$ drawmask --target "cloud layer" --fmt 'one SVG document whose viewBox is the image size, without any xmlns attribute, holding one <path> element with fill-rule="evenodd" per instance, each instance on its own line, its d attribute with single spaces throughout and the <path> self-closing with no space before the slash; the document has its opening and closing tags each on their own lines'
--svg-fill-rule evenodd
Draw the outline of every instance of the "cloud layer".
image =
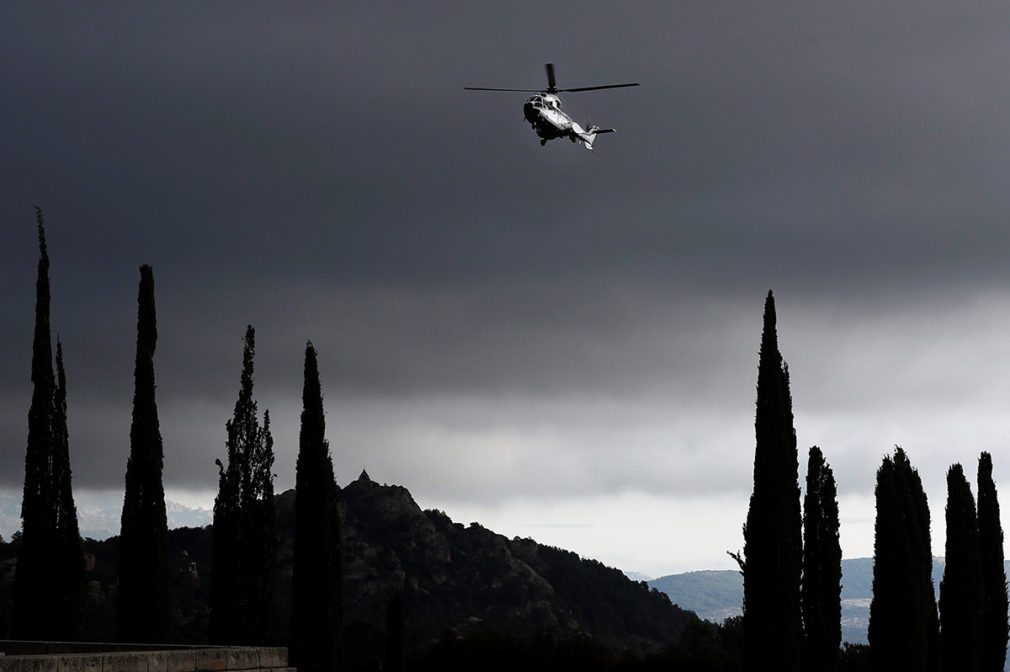
<svg viewBox="0 0 1010 672">
<path fill-rule="evenodd" d="M 821 444 L 852 507 L 849 548 L 867 549 L 866 503 L 881 456 L 900 442 L 924 475 L 937 523 L 942 523 L 943 475 L 954 460 L 972 471 L 979 450 L 993 450 L 997 477 L 1010 466 L 999 453 L 1007 439 L 1010 228 L 1005 227 L 1009 94 L 1004 84 L 1010 9 L 927 2 L 852 3 L 825 8 L 789 1 L 772 7 L 642 6 L 574 2 L 524 8 L 451 3 L 438 11 L 359 6 L 135 5 L 14 9 L 0 26 L 0 87 L 10 103 L 0 137 L 5 319 L 0 324 L 0 486 L 17 491 L 23 474 L 36 249 L 32 204 L 45 209 L 52 262 L 53 324 L 66 347 L 75 485 L 84 491 L 121 487 L 128 445 L 138 265 L 154 264 L 160 336 L 156 361 L 169 488 L 212 494 L 238 381 L 245 324 L 257 326 L 257 395 L 274 420 L 279 488 L 292 486 L 304 346 L 310 339 L 319 351 L 335 465 L 344 483 L 366 466 L 375 479 L 407 485 L 424 505 L 487 515 L 508 529 L 599 556 L 629 569 L 700 568 L 738 545 L 750 487 L 754 391 L 762 300 L 769 287 L 777 294 L 781 348 L 790 365 L 800 447 Z M 554 61 L 562 88 L 639 80 L 641 88 L 567 95 L 564 103 L 575 118 L 617 127 L 591 154 L 560 140 L 542 148 L 520 117 L 523 94 L 466 92 L 462 86 L 542 86 L 544 61 Z M 643 529 L 681 518 L 670 547 L 622 536 L 611 519 L 641 518 Z M 579 539 L 561 534 L 591 524 L 578 512 L 600 512 L 598 533 Z"/>
</svg>

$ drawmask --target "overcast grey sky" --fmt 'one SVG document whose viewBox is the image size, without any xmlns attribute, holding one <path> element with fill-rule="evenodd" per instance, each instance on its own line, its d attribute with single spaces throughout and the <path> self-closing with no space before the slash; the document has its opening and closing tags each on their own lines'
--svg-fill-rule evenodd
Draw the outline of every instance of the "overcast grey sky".
<svg viewBox="0 0 1010 672">
<path fill-rule="evenodd" d="M 1010 285 L 1008 205 L 1010 5 L 916 2 L 634 3 L 114 3 L 9 6 L 0 11 L 0 194 L 4 316 L 0 328 L 0 486 L 18 491 L 24 473 L 36 252 L 34 204 L 45 211 L 52 267 L 53 325 L 63 338 L 69 382 L 72 461 L 77 491 L 121 489 L 128 447 L 139 264 L 154 265 L 159 326 L 156 366 L 167 486 L 179 500 L 210 503 L 239 377 L 244 326 L 257 327 L 256 397 L 273 415 L 278 490 L 293 486 L 305 341 L 318 348 L 335 469 L 343 485 L 366 467 L 374 480 L 407 486 L 421 505 L 652 575 L 732 565 L 724 551 L 738 549 L 752 482 L 754 388 L 764 295 L 776 292 L 781 353 L 790 365 L 799 446 L 821 445 L 839 480 L 846 557 L 872 555 L 873 477 L 883 455 L 900 443 L 918 467 L 930 496 L 935 551 L 943 553 L 944 472 L 955 461 L 973 475 L 980 450 L 992 451 L 1001 492 L 1010 492 Z M 576 119 L 618 128 L 591 152 L 559 140 L 542 147 L 522 118 L 523 93 L 464 92 L 463 86 L 542 87 L 547 61 L 555 62 L 561 88 L 638 81 L 639 88 L 567 94 L 566 108 Z"/>
</svg>

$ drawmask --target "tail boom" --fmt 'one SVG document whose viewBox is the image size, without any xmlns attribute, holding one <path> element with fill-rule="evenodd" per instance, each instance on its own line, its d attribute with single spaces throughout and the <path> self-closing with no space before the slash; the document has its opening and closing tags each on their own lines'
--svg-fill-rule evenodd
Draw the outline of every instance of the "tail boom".
<svg viewBox="0 0 1010 672">
<path fill-rule="evenodd" d="M 581 141 L 587 150 L 593 150 L 593 143 L 597 135 L 607 133 L 612 133 L 616 130 L 611 128 L 606 129 L 602 129 L 596 126 L 591 126 L 587 129 L 583 129 L 579 124 L 573 122 L 570 133 L 570 137 L 573 142 L 577 141 Z"/>
</svg>

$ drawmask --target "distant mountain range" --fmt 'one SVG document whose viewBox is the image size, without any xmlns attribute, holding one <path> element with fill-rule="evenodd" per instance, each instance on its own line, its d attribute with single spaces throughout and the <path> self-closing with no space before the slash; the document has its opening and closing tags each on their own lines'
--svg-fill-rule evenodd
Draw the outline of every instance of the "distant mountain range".
<svg viewBox="0 0 1010 672">
<path fill-rule="evenodd" d="M 649 586 L 667 594 L 674 603 L 685 609 L 693 611 L 701 618 L 718 623 L 728 617 L 738 615 L 742 612 L 743 592 L 742 575 L 736 570 L 717 570 L 685 573 L 661 577 L 648 582 Z M 872 591 L 873 558 L 858 558 L 842 560 L 842 633 L 843 641 L 866 644 L 867 632 Z M 937 597 L 944 567 L 944 559 L 936 556 L 933 561 L 933 579 Z M 1010 561 L 1006 564 L 1010 571 Z"/>
<path fill-rule="evenodd" d="M 120 520 L 123 498 L 122 493 L 109 493 L 84 493 L 75 495 L 80 530 L 82 537 L 102 540 L 120 534 Z M 169 528 L 190 527 L 200 527 L 211 524 L 213 519 L 213 510 L 189 507 L 170 501 L 166 501 L 166 510 Z M 13 493 L 9 491 L 0 491 L 0 534 L 7 541 L 20 527 L 21 493 Z"/>
</svg>

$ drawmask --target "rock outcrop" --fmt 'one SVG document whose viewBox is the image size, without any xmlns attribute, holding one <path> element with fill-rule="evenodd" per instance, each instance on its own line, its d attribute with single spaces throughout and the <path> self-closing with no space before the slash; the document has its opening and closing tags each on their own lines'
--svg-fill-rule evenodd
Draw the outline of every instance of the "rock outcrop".
<svg viewBox="0 0 1010 672">
<path fill-rule="evenodd" d="M 377 484 L 365 473 L 341 490 L 345 569 L 345 609 L 349 618 L 359 618 L 380 627 L 384 623 L 386 603 L 395 591 L 403 591 L 408 640 L 417 645 L 452 630 L 471 630 L 478 627 L 519 636 L 550 635 L 559 639 L 591 635 L 611 646 L 642 651 L 655 650 L 678 639 L 685 626 L 696 616 L 671 604 L 665 595 L 626 578 L 621 572 L 563 550 L 544 546 L 529 539 L 509 539 L 472 522 L 468 527 L 452 521 L 446 514 L 433 510 L 423 511 L 404 487 Z"/>
</svg>

